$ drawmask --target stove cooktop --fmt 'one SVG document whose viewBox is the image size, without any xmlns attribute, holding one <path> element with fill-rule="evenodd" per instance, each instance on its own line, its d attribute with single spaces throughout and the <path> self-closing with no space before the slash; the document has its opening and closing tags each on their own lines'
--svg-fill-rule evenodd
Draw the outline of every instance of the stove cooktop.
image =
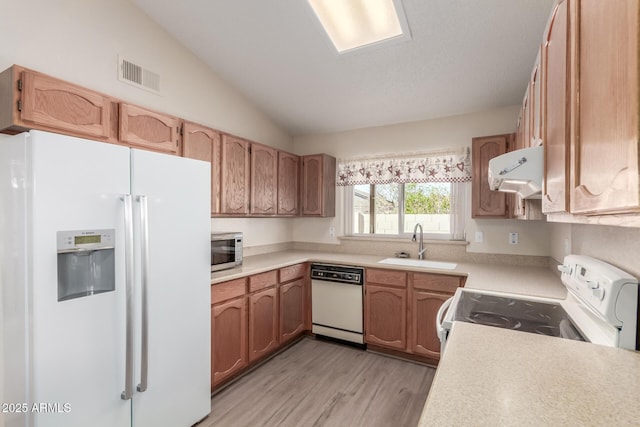
<svg viewBox="0 0 640 427">
<path fill-rule="evenodd" d="M 539 302 L 535 301 L 470 292 L 462 292 L 461 296 L 452 320 L 479 324 L 551 336 L 585 341 L 585 339 L 573 324 L 570 318 L 560 304 Z"/>
</svg>

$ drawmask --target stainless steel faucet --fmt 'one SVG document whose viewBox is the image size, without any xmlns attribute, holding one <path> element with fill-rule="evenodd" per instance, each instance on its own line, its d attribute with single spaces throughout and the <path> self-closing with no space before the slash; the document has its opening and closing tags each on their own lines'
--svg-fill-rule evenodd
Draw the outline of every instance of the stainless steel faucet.
<svg viewBox="0 0 640 427">
<path fill-rule="evenodd" d="M 413 242 L 417 241 L 417 232 L 418 226 L 420 229 L 419 247 L 418 250 L 418 259 L 420 260 L 424 259 L 424 252 L 427 250 L 424 248 L 423 235 L 423 229 L 420 223 L 417 223 L 414 228 L 412 239 Z"/>
</svg>

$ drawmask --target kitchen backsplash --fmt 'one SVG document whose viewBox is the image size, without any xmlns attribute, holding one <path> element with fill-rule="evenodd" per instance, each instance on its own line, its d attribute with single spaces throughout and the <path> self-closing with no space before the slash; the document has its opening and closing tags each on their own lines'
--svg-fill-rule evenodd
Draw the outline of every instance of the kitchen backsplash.
<svg viewBox="0 0 640 427">
<path fill-rule="evenodd" d="M 466 253 L 466 243 L 427 241 L 425 245 L 426 249 L 426 259 L 449 261 L 492 264 L 497 265 L 529 266 L 544 267 L 549 266 L 549 257 L 544 256 L 511 255 L 479 253 Z M 307 242 L 293 242 L 293 249 L 297 250 L 318 251 L 337 253 L 351 253 L 371 255 L 378 255 L 382 257 L 392 257 L 398 252 L 408 252 L 413 259 L 417 259 L 417 243 L 411 241 L 386 239 L 378 242 L 369 240 L 342 238 L 339 245 Z"/>
</svg>

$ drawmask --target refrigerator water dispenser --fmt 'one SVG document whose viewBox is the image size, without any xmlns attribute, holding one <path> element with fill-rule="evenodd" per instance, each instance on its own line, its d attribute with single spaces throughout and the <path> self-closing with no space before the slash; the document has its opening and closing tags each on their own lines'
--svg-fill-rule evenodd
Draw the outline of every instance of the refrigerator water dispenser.
<svg viewBox="0 0 640 427">
<path fill-rule="evenodd" d="M 101 230 L 57 231 L 57 252 L 58 302 L 115 290 L 115 258 L 114 254 L 115 242 L 115 229 L 105 229 Z"/>
</svg>

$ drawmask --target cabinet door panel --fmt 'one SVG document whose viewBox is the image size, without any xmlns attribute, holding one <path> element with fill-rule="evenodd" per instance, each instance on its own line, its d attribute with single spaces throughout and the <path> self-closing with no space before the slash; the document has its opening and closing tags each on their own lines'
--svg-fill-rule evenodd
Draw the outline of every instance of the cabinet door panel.
<svg viewBox="0 0 640 427">
<path fill-rule="evenodd" d="M 251 362 L 274 351 L 278 345 L 278 338 L 277 291 L 275 286 L 250 295 L 249 300 L 249 359 Z"/>
<path fill-rule="evenodd" d="M 322 155 L 317 155 L 315 156 L 305 156 L 303 159 L 303 204 L 302 211 L 303 215 L 322 215 Z"/>
<path fill-rule="evenodd" d="M 277 175 L 278 153 L 275 149 L 258 144 L 251 144 L 251 214 L 274 215 L 277 213 Z"/>
<path fill-rule="evenodd" d="M 282 343 L 293 338 L 304 330 L 305 322 L 305 281 L 301 279 L 284 285 L 280 285 L 279 289 L 280 305 L 280 342 Z"/>
<path fill-rule="evenodd" d="M 440 355 L 440 342 L 436 328 L 436 315 L 438 310 L 441 306 L 450 296 L 436 293 L 421 291 L 414 291 L 412 296 L 411 325 L 411 351 L 415 354 L 423 355 L 435 359 L 439 359 Z"/>
<path fill-rule="evenodd" d="M 193 123 L 185 122 L 184 125 L 183 148 L 183 157 L 207 161 L 211 163 L 211 214 L 219 213 L 220 209 L 220 134 L 213 130 Z"/>
<path fill-rule="evenodd" d="M 406 320 L 407 312 L 406 289 L 395 288 L 366 284 L 365 314 L 365 339 L 368 344 L 378 345 L 406 351 Z"/>
<path fill-rule="evenodd" d="M 490 190 L 488 182 L 488 164 L 489 160 L 499 155 L 506 153 L 508 149 L 508 145 L 511 135 L 498 135 L 496 136 L 472 138 L 472 156 L 473 170 L 472 193 L 472 218 L 509 218 L 507 200 L 505 193 Z"/>
<path fill-rule="evenodd" d="M 226 214 L 248 214 L 250 180 L 249 167 L 249 143 L 244 140 L 227 135 L 223 135 L 221 146 L 221 213 Z"/>
<path fill-rule="evenodd" d="M 544 173 L 542 195 L 543 213 L 562 212 L 568 209 L 567 174 L 568 166 L 569 127 L 568 123 L 569 111 L 567 74 L 568 66 L 568 1 L 562 1 L 557 5 L 552 17 L 542 52 L 544 104 L 543 119 L 545 123 L 544 128 Z"/>
<path fill-rule="evenodd" d="M 279 152 L 278 169 L 278 215 L 290 215 L 295 216 L 298 212 L 299 174 L 299 166 L 300 160 L 298 156 L 284 152 Z"/>
<path fill-rule="evenodd" d="M 212 347 L 211 351 L 212 357 L 212 387 L 240 371 L 248 365 L 247 348 L 247 325 L 246 298 L 242 297 L 227 302 L 212 306 Z"/>
<path fill-rule="evenodd" d="M 123 142 L 131 145 L 172 154 L 179 154 L 179 138 L 178 134 L 179 124 L 179 119 L 175 117 L 155 112 L 133 105 L 121 103 L 120 108 L 119 120 L 120 124 L 119 131 L 119 139 Z"/>
<path fill-rule="evenodd" d="M 639 118 L 639 105 L 638 44 L 639 30 L 638 19 L 640 6 L 637 0 L 605 2 L 596 0 L 581 0 L 576 6 L 578 17 L 577 64 L 576 91 L 579 96 L 577 113 L 578 121 L 572 148 L 571 177 L 571 213 L 629 212 L 640 209 L 640 192 L 638 170 Z"/>
<path fill-rule="evenodd" d="M 110 135 L 111 102 L 108 97 L 81 87 L 32 71 L 23 71 L 21 75 L 23 83 L 22 96 L 22 109 L 20 116 L 22 120 L 51 128 L 96 138 L 107 139 Z"/>
</svg>

